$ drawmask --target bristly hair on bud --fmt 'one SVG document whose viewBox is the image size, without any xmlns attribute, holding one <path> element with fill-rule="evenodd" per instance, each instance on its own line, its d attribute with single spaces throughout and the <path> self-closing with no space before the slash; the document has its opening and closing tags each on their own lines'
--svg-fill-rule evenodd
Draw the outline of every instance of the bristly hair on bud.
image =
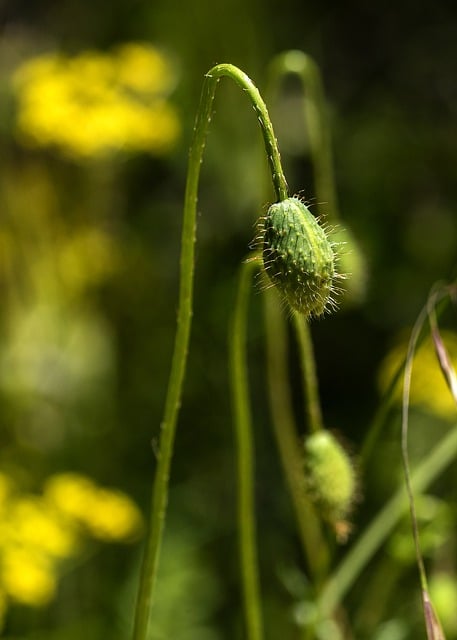
<svg viewBox="0 0 457 640">
<path fill-rule="evenodd" d="M 334 294 L 336 290 L 334 282 L 340 276 L 336 273 L 334 245 L 328 238 L 326 229 L 322 227 L 304 203 L 298 197 L 291 197 L 270 206 L 265 216 L 260 220 L 258 238 L 261 243 L 264 268 L 270 280 L 283 295 L 292 308 L 307 316 L 319 316 L 327 310 L 335 308 Z"/>
</svg>

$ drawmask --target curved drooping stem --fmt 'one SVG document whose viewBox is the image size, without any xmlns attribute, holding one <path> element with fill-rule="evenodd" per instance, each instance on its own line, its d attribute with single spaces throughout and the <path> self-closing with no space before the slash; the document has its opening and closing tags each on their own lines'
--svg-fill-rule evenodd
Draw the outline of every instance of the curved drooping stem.
<svg viewBox="0 0 457 640">
<path fill-rule="evenodd" d="M 211 117 L 213 100 L 218 81 L 224 76 L 229 77 L 246 92 L 257 115 L 263 138 L 274 188 L 276 197 L 278 201 L 288 198 L 288 186 L 282 168 L 276 138 L 266 106 L 258 90 L 248 76 L 242 71 L 233 65 L 229 64 L 219 64 L 212 68 L 206 75 L 194 131 L 194 138 L 190 153 L 188 179 L 186 193 L 186 200 L 196 198 L 199 170 L 208 127 Z M 196 181 L 190 176 L 192 164 L 196 169 Z"/>
<path fill-rule="evenodd" d="M 225 76 L 231 78 L 246 92 L 255 111 L 260 124 L 276 196 L 279 201 L 288 197 L 287 185 L 281 166 L 279 152 L 270 119 L 265 104 L 258 91 L 248 76 L 235 66 L 228 64 L 220 64 L 211 69 L 205 77 L 190 150 L 185 197 L 181 243 L 179 305 L 174 349 L 163 418 L 153 493 L 150 526 L 142 565 L 133 632 L 133 640 L 146 640 L 150 614 L 152 607 L 155 581 L 167 507 L 169 474 L 186 365 L 192 318 L 194 274 L 194 256 L 196 236 L 196 214 L 199 177 L 206 137 L 211 118 L 213 101 L 218 81 Z"/>
</svg>

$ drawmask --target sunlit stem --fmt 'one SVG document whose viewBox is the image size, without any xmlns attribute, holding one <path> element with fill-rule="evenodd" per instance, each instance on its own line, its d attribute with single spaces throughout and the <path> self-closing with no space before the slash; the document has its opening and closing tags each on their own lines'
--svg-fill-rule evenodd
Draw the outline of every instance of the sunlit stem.
<svg viewBox="0 0 457 640">
<path fill-rule="evenodd" d="M 163 418 L 152 499 L 150 526 L 147 538 L 140 578 L 133 633 L 133 640 L 146 640 L 153 600 L 153 596 L 168 499 L 169 474 L 186 365 L 191 325 L 193 301 L 194 261 L 196 234 L 196 212 L 199 177 L 206 137 L 212 113 L 212 108 L 216 87 L 221 77 L 226 76 L 235 81 L 246 93 L 255 111 L 261 128 L 276 197 L 279 201 L 288 197 L 287 185 L 281 166 L 277 144 L 265 104 L 257 89 L 247 75 L 233 65 L 221 64 L 211 69 L 205 77 L 190 151 L 185 196 L 181 245 L 179 305 L 174 349 Z"/>
<path fill-rule="evenodd" d="M 259 260 L 242 263 L 240 275 L 237 296 L 230 329 L 230 372 L 237 450 L 238 478 L 238 518 L 241 568 L 247 636 L 248 640 L 261 640 L 263 634 L 256 544 L 253 433 L 249 397 L 249 387 L 246 344 L 249 295 L 254 270 L 260 266 Z"/>
</svg>

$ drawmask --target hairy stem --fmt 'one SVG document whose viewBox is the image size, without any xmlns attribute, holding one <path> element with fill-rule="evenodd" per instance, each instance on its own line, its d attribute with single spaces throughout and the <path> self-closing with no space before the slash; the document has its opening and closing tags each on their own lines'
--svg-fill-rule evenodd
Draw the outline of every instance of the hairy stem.
<svg viewBox="0 0 457 640">
<path fill-rule="evenodd" d="M 134 623 L 133 640 L 146 640 L 153 600 L 154 589 L 167 506 L 169 477 L 178 414 L 181 402 L 182 388 L 185 373 L 191 325 L 193 301 L 194 261 L 196 234 L 196 212 L 199 177 L 206 137 L 211 117 L 215 91 L 220 78 L 226 76 L 235 81 L 247 94 L 256 113 L 261 128 L 276 196 L 279 201 L 288 197 L 287 185 L 281 166 L 277 144 L 265 104 L 256 88 L 247 75 L 233 65 L 221 64 L 211 69 L 205 77 L 189 157 L 185 197 L 181 245 L 179 305 L 174 349 L 163 418 L 161 425 L 161 435 L 152 498 L 150 524 L 141 571 Z"/>
<path fill-rule="evenodd" d="M 240 546 L 240 556 L 244 598 L 245 615 L 248 640 L 260 640 L 263 636 L 259 581 L 256 551 L 255 503 L 254 480 L 254 466 L 252 425 L 249 398 L 249 388 L 246 346 L 249 293 L 253 271 L 259 264 L 258 260 L 242 263 L 235 307 L 230 327 L 230 374 L 236 436 L 238 469 L 238 519 Z"/>
</svg>

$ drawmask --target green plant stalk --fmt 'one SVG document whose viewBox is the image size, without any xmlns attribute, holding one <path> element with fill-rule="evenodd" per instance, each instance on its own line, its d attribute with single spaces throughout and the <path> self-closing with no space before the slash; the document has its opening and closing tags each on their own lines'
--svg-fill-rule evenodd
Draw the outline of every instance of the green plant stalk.
<svg viewBox="0 0 457 640">
<path fill-rule="evenodd" d="M 322 591 L 318 602 L 318 606 L 321 617 L 328 617 L 333 614 L 349 589 L 365 566 L 391 532 L 396 524 L 408 509 L 408 502 L 403 486 L 392 497 L 360 537 L 332 575 Z M 457 456 L 457 424 L 441 441 L 411 475 L 411 484 L 413 491 L 419 493 L 425 490 Z"/>
<path fill-rule="evenodd" d="M 334 176 L 330 131 L 326 117 L 327 109 L 321 77 L 318 66 L 310 56 L 299 50 L 291 50 L 276 56 L 271 65 L 271 86 L 273 90 L 284 76 L 288 74 L 296 75 L 300 80 L 305 91 L 304 102 L 304 114 L 310 146 L 310 152 L 314 173 L 317 203 L 319 209 L 325 208 L 326 219 L 333 223 L 338 222 L 339 216 Z"/>
<path fill-rule="evenodd" d="M 296 427 L 291 403 L 287 362 L 287 334 L 284 319 L 275 290 L 267 290 L 264 295 L 267 354 L 267 368 L 269 399 L 273 420 L 274 431 L 284 474 L 296 516 L 301 544 L 308 567 L 317 590 L 327 572 L 329 561 L 328 549 L 323 536 L 319 520 L 305 490 L 303 474 L 303 459 L 301 453 L 300 440 Z"/>
<path fill-rule="evenodd" d="M 307 415 L 308 425 L 312 434 L 323 428 L 323 421 L 321 408 L 319 399 L 318 382 L 316 371 L 314 353 L 309 324 L 299 312 L 294 312 L 292 317 L 296 335 L 299 346 L 299 350 L 303 380 L 305 403 L 305 408 Z"/>
<path fill-rule="evenodd" d="M 229 347 L 230 357 L 230 375 L 237 449 L 238 479 L 238 518 L 240 549 L 240 556 L 246 626 L 248 640 L 260 640 L 263 636 L 263 628 L 260 601 L 260 593 L 256 547 L 255 502 L 254 479 L 253 433 L 249 397 L 249 387 L 246 348 L 249 293 L 253 272 L 261 263 L 257 260 L 242 263 L 240 274 L 238 289 L 234 311 L 230 327 Z"/>
<path fill-rule="evenodd" d="M 207 131 L 211 120 L 212 108 L 216 87 L 221 77 L 226 76 L 235 81 L 247 94 L 256 113 L 261 128 L 277 200 L 286 199 L 288 194 L 286 181 L 282 169 L 276 140 L 266 106 L 257 89 L 247 75 L 231 64 L 220 64 L 211 69 L 205 77 L 190 150 L 185 196 L 181 245 L 179 305 L 174 349 L 163 418 L 161 425 L 161 435 L 153 490 L 149 532 L 147 537 L 140 577 L 132 640 L 146 640 L 153 600 L 153 596 L 168 499 L 169 474 L 186 365 L 191 326 L 193 301 L 194 259 L 196 236 L 196 213 L 199 177 Z"/>
</svg>

